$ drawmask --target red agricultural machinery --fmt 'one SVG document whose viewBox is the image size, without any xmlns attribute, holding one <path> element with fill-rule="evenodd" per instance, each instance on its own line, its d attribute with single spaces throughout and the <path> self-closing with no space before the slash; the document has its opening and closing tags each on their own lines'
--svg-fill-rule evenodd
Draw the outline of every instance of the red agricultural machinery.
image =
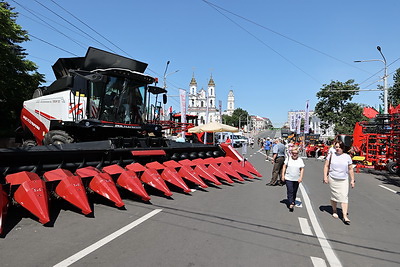
<svg viewBox="0 0 400 267">
<path fill-rule="evenodd" d="M 147 191 L 151 188 L 169 197 L 173 194 L 171 189 L 190 194 L 192 186 L 206 187 L 211 183 L 219 185 L 257 176 L 261 177 L 260 173 L 233 148 L 224 144 L 217 146 L 198 143 L 177 143 L 162 136 L 162 126 L 158 124 L 151 107 L 157 107 L 150 104 L 150 99 L 164 93 L 163 102 L 166 103 L 165 89 L 152 85 L 156 79 L 143 73 L 148 64 L 90 47 L 85 57 L 61 58 L 52 66 L 57 80 L 49 86 L 35 90 L 33 99 L 25 101 L 21 116 L 22 127 L 18 131 L 18 140 L 22 143 L 21 147 L 0 149 L 0 235 L 3 230 L 4 224 L 9 206 L 16 204 L 22 206 L 34 215 L 41 224 L 48 224 L 51 219 L 49 206 L 53 203 L 50 199 L 70 203 L 86 215 L 93 213 L 90 203 L 92 194 L 100 196 L 117 207 L 123 207 L 124 203 L 121 196 L 121 191 L 132 194 L 144 201 L 149 201 L 151 197 Z"/>
<path fill-rule="evenodd" d="M 382 170 L 388 170 L 391 174 L 400 173 L 400 105 L 395 108 L 389 108 L 389 114 L 373 114 L 370 121 L 359 122 L 355 126 L 353 136 L 353 144 L 352 149 L 354 153 L 353 161 L 359 166 L 357 167 L 372 168 Z"/>
</svg>

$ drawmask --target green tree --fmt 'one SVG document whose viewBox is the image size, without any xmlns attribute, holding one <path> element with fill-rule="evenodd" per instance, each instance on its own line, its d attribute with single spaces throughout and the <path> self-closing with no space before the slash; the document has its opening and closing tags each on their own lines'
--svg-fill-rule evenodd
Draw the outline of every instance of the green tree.
<svg viewBox="0 0 400 267">
<path fill-rule="evenodd" d="M 234 124 L 234 118 L 232 116 L 226 115 L 222 115 L 222 123 L 225 124 L 233 126 Z"/>
<path fill-rule="evenodd" d="M 400 104 L 400 67 L 399 70 L 398 68 L 393 76 L 393 82 L 394 80 L 393 86 L 391 86 L 388 90 L 388 103 L 392 104 L 394 107 Z"/>
<path fill-rule="evenodd" d="M 0 1 L 0 91 L 0 112 L 1 116 L 0 125 L 0 136 L 11 136 L 16 127 L 19 123 L 19 117 L 22 107 L 23 101 L 27 99 L 31 98 L 33 91 L 38 87 L 41 82 L 44 82 L 44 75 L 37 72 L 37 66 L 31 61 L 27 60 L 25 50 L 19 44 L 29 40 L 27 32 L 20 27 L 16 22 L 17 15 L 6 1 Z"/>
<path fill-rule="evenodd" d="M 347 82 L 331 81 L 329 85 L 324 84 L 320 91 L 316 95 L 319 100 L 315 107 L 315 112 L 322 122 L 321 125 L 322 129 L 326 129 L 331 125 L 336 125 L 334 130 L 335 134 L 352 134 L 355 123 L 367 119 L 362 115 L 363 107 L 359 104 L 349 102 L 352 100 L 353 96 L 358 94 L 359 87 L 358 84 L 354 84 L 354 80 L 348 80 Z"/>
<path fill-rule="evenodd" d="M 238 127 L 239 127 L 239 123 L 241 128 L 242 127 L 245 125 L 247 125 L 247 117 L 249 116 L 248 112 L 240 108 L 236 108 L 232 114 L 233 124 L 233 126 Z M 239 122 L 240 119 L 240 124 Z"/>
</svg>

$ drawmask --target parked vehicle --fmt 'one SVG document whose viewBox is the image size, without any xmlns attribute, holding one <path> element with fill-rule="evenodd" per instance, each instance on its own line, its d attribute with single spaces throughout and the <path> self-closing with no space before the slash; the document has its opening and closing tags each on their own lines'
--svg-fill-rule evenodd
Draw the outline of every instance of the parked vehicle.
<svg viewBox="0 0 400 267">
<path fill-rule="evenodd" d="M 217 143 L 222 144 L 220 143 L 225 143 L 228 138 L 231 139 L 232 145 L 234 147 L 241 147 L 243 142 L 243 140 L 239 139 L 239 136 L 231 132 L 218 132 L 216 133 L 215 134 L 215 139 Z"/>
</svg>

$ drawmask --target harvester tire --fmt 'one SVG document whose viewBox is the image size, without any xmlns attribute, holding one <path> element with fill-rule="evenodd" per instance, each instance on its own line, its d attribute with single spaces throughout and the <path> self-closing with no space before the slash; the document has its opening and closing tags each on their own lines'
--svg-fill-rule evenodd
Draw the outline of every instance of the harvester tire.
<svg viewBox="0 0 400 267">
<path fill-rule="evenodd" d="M 49 131 L 45 136 L 44 141 L 44 145 L 57 145 L 62 144 L 71 143 L 75 140 L 64 131 L 60 130 L 51 130 L 53 131 Z"/>
<path fill-rule="evenodd" d="M 398 167 L 397 162 L 389 162 L 387 165 L 387 170 L 390 172 L 388 173 L 395 174 L 399 172 L 399 165 Z"/>
<path fill-rule="evenodd" d="M 32 147 L 37 146 L 37 144 L 35 140 L 24 140 L 22 144 L 22 147 Z"/>
</svg>

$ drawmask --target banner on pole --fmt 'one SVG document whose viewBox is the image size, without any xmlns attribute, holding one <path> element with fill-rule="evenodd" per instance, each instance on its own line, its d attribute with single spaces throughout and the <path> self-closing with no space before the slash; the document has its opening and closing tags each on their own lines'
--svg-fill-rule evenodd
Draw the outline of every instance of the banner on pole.
<svg viewBox="0 0 400 267">
<path fill-rule="evenodd" d="M 292 113 L 290 116 L 289 126 L 290 130 L 291 131 L 295 131 L 296 125 L 296 121 L 295 114 Z"/>
<path fill-rule="evenodd" d="M 181 118 L 181 123 L 185 124 L 186 122 L 186 90 L 182 89 L 179 89 L 180 95 L 180 100 Z M 184 130 L 182 133 L 183 138 L 185 135 Z"/>
<path fill-rule="evenodd" d="M 222 124 L 222 102 L 223 101 L 219 100 L 219 113 L 220 121 Z"/>
<path fill-rule="evenodd" d="M 301 133 L 301 115 L 302 114 L 298 113 L 296 115 L 296 133 L 299 134 Z"/>
<path fill-rule="evenodd" d="M 309 133 L 309 100 L 307 100 L 306 103 L 305 116 L 304 129 L 304 133 L 307 134 Z"/>
</svg>

